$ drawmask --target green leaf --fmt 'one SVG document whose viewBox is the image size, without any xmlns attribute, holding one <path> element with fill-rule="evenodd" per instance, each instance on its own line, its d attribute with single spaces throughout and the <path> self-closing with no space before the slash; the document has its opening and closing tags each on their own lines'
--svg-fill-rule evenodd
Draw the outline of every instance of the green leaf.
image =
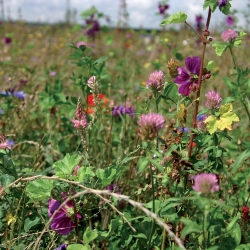
<svg viewBox="0 0 250 250">
<path fill-rule="evenodd" d="M 147 168 L 149 161 L 147 157 L 144 157 L 140 158 L 137 164 L 138 168 L 138 173 L 142 173 L 140 172 L 144 171 L 145 168 Z"/>
<path fill-rule="evenodd" d="M 96 65 L 101 63 L 107 60 L 109 58 L 106 56 L 102 56 L 104 57 L 101 57 L 94 62 L 93 65 Z"/>
<path fill-rule="evenodd" d="M 116 177 L 116 173 L 117 173 L 116 169 L 113 168 L 113 167 L 109 167 L 105 169 L 98 169 L 96 172 L 97 177 L 99 178 L 103 186 L 106 186 L 110 184 Z"/>
<path fill-rule="evenodd" d="M 36 180 L 29 182 L 26 189 L 26 192 L 29 197 L 37 202 L 40 201 L 45 201 L 49 199 L 50 197 L 51 191 L 53 187 L 53 181 L 45 179 L 36 179 Z"/>
<path fill-rule="evenodd" d="M 181 238 L 183 238 L 187 235 L 191 233 L 200 233 L 202 230 L 201 226 L 199 226 L 196 222 L 189 220 L 191 219 L 185 218 L 181 218 L 181 220 L 180 221 L 184 223 L 185 226 L 181 234 Z"/>
<path fill-rule="evenodd" d="M 84 243 L 87 244 L 88 244 L 92 241 L 98 237 L 98 233 L 97 229 L 91 230 L 90 230 L 88 226 L 84 233 L 83 238 Z"/>
<path fill-rule="evenodd" d="M 207 7 L 211 7 L 210 8 L 213 13 L 218 5 L 218 1 L 216 0 L 205 0 L 203 5 L 203 9 L 204 11 Z"/>
<path fill-rule="evenodd" d="M 210 71 L 216 67 L 216 65 L 214 61 L 209 61 L 206 68 L 209 72 Z"/>
<path fill-rule="evenodd" d="M 243 161 L 250 157 L 250 151 L 249 149 L 244 151 L 237 157 L 237 158 L 233 165 L 232 164 L 233 173 L 235 173 L 238 169 Z"/>
<path fill-rule="evenodd" d="M 82 157 L 76 154 L 72 155 L 66 154 L 66 156 L 61 160 L 54 163 L 52 167 L 55 169 L 56 175 L 62 178 L 63 178 L 67 177 L 71 175 L 75 167 L 78 165 L 81 158 Z"/>
<path fill-rule="evenodd" d="M 229 44 L 218 42 L 216 42 L 211 45 L 214 47 L 215 47 L 215 51 L 218 56 L 221 56 L 226 49 L 227 49 L 228 45 Z"/>
<path fill-rule="evenodd" d="M 147 239 L 147 236 L 144 234 L 140 233 L 136 235 L 133 235 L 133 237 L 138 238 Z"/>
<path fill-rule="evenodd" d="M 164 169 L 162 165 L 156 160 L 152 159 L 149 159 L 149 160 L 158 170 L 159 171 L 162 173 L 164 173 Z"/>
<path fill-rule="evenodd" d="M 7 174 L 3 174 L 5 175 L 1 175 L 0 178 L 0 184 L 3 185 L 1 186 L 5 188 L 6 187 L 11 183 L 15 181 L 15 177 L 12 176 Z M 11 191 L 9 189 L 5 189 L 5 192 L 8 193 Z"/>
<path fill-rule="evenodd" d="M 27 233 L 30 229 L 31 228 L 36 225 L 39 224 L 40 224 L 41 220 L 41 219 L 40 217 L 36 217 L 34 220 L 30 220 L 30 218 L 27 218 L 24 223 L 24 231 Z"/>
<path fill-rule="evenodd" d="M 162 20 L 161 25 L 163 25 L 177 23 L 185 22 L 187 18 L 187 16 L 184 12 L 180 11 L 179 13 L 171 15 L 171 16 L 166 19 Z"/>
<path fill-rule="evenodd" d="M 235 250 L 249 250 L 250 248 L 250 243 L 246 244 L 242 244 L 238 246 L 237 247 Z"/>
<path fill-rule="evenodd" d="M 86 245 L 76 244 L 72 244 L 67 246 L 67 250 L 90 250 L 91 249 L 90 246 Z"/>
<path fill-rule="evenodd" d="M 233 231 L 232 229 L 230 236 L 231 234 L 231 236 L 234 240 L 237 246 L 240 244 L 241 240 L 241 229 L 239 224 L 237 223 L 236 223 L 233 228 Z"/>
<path fill-rule="evenodd" d="M 93 167 L 80 167 L 77 172 L 77 175 L 79 179 L 78 179 L 81 183 L 84 180 L 95 176 L 95 173 L 91 170 L 95 168 Z"/>
</svg>

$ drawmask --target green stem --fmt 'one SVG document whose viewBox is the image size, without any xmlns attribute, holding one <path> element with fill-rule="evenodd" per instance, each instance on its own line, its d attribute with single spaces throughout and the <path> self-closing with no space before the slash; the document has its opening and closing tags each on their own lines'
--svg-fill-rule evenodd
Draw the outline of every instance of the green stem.
<svg viewBox="0 0 250 250">
<path fill-rule="evenodd" d="M 155 213 L 155 201 L 154 186 L 154 180 L 153 175 L 152 166 L 150 166 L 150 174 L 152 186 L 153 198 L 153 213 Z M 147 250 L 149 250 L 151 245 L 152 238 L 155 227 L 155 221 L 152 217 L 152 224 L 150 232 L 149 239 L 147 247 Z"/>
<path fill-rule="evenodd" d="M 229 46 L 230 54 L 231 54 L 234 66 L 235 70 L 237 68 L 236 63 L 235 56 L 233 54 L 232 48 L 233 47 Z"/>
<path fill-rule="evenodd" d="M 249 123 L 250 121 L 250 113 L 246 104 L 243 100 L 242 103 L 246 111 L 247 115 L 249 119 Z M 249 125 L 250 127 L 250 124 Z"/>
<path fill-rule="evenodd" d="M 207 234 L 208 236 L 207 227 L 207 217 L 209 212 L 208 209 L 207 205 L 206 204 L 204 210 L 203 225 L 203 238 L 204 250 L 208 249 L 207 248 Z"/>
</svg>

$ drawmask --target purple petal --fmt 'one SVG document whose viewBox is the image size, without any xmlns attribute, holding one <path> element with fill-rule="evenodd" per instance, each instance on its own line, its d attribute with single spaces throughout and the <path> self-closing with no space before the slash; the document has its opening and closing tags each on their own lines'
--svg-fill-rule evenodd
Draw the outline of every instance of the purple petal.
<svg viewBox="0 0 250 250">
<path fill-rule="evenodd" d="M 191 92 L 190 87 L 191 83 L 190 82 L 186 82 L 188 83 L 182 84 L 180 85 L 178 89 L 178 92 L 183 95 L 188 96 L 190 93 Z"/>
<path fill-rule="evenodd" d="M 174 80 L 175 83 L 179 84 L 183 84 L 187 83 L 190 79 L 190 76 L 186 69 L 182 67 L 178 67 L 178 75 Z"/>
<path fill-rule="evenodd" d="M 185 63 L 186 67 L 190 72 L 194 74 L 199 75 L 200 67 L 201 63 L 201 59 L 199 57 L 195 56 L 193 57 L 188 57 L 185 59 Z"/>
<path fill-rule="evenodd" d="M 54 199 L 51 198 L 49 201 L 48 210 L 49 217 L 51 217 L 55 210 L 57 210 L 61 204 L 60 201 L 58 201 Z"/>
</svg>

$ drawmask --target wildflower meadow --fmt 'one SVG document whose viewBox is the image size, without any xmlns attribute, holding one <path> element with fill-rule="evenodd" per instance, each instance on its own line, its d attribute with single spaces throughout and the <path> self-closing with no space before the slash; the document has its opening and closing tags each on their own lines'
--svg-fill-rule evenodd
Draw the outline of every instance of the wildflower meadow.
<svg viewBox="0 0 250 250">
<path fill-rule="evenodd" d="M 176 249 L 205 250 L 250 250 L 250 43 L 249 26 L 241 27 L 238 21 L 238 11 L 231 8 L 231 2 L 237 0 L 204 0 L 203 6 L 204 12 L 192 17 L 193 23 L 186 22 L 188 17 L 183 10 L 170 16 L 171 5 L 166 0 L 156 3 L 155 11 L 162 20 L 159 24 L 159 30 L 135 30 L 126 26 L 127 19 L 126 1 L 121 1 L 123 19 L 117 27 L 110 27 L 111 18 L 100 12 L 94 7 L 81 13 L 84 25 L 68 22 L 52 25 L 5 21 L 0 24 L 0 33 L 2 37 L 0 53 L 0 227 L 0 250 L 7 250 L 57 250 L 141 250 L 172 250 Z M 216 10 L 224 17 L 224 22 L 214 27 L 209 26 Z M 246 23 L 250 23 L 250 2 L 244 16 Z"/>
</svg>

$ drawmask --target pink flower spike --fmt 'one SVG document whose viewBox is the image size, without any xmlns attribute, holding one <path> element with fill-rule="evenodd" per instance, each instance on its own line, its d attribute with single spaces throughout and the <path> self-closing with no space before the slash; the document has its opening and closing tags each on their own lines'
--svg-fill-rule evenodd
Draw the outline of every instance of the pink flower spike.
<svg viewBox="0 0 250 250">
<path fill-rule="evenodd" d="M 205 195 L 208 195 L 217 191 L 219 191 L 219 185 L 218 180 L 216 175 L 212 173 L 203 173 L 199 174 L 194 177 L 194 181 L 195 183 L 193 187 L 192 187 L 195 191 Z"/>
</svg>

